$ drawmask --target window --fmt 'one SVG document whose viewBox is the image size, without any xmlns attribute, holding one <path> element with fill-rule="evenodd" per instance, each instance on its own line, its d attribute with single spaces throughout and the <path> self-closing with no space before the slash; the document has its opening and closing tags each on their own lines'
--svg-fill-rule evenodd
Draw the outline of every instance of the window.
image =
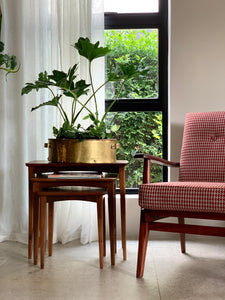
<svg viewBox="0 0 225 300">
<path fill-rule="evenodd" d="M 168 5 L 167 0 L 141 0 L 137 1 L 129 0 L 125 1 L 115 0 L 113 1 L 105 0 L 105 44 L 112 50 L 107 58 L 106 67 L 106 73 L 112 66 L 111 62 L 114 58 L 122 62 L 129 60 L 133 63 L 142 66 L 149 66 L 150 70 L 150 76 L 140 80 L 134 80 L 124 87 L 119 99 L 112 108 L 108 121 L 120 125 L 120 129 L 115 134 L 121 145 L 118 154 L 118 159 L 127 159 L 130 163 L 127 169 L 127 177 L 126 182 L 127 192 L 134 193 L 137 189 L 138 185 L 142 180 L 142 167 L 141 162 L 133 160 L 135 152 L 143 152 L 167 158 L 167 134 L 168 112 Z M 107 109 L 112 102 L 112 97 L 117 88 L 116 84 L 106 86 L 106 98 L 105 103 Z M 153 177 L 153 181 L 159 181 L 167 178 L 166 170 L 162 171 L 159 167 L 154 166 L 152 171 Z"/>
<path fill-rule="evenodd" d="M 105 0 L 104 2 L 104 6 L 105 12 L 109 12 L 126 13 L 147 13 L 145 12 L 151 13 L 160 11 L 159 10 L 159 5 L 158 0 L 131 0 L 127 1 L 115 0 L 114 1 L 110 0 Z"/>
</svg>

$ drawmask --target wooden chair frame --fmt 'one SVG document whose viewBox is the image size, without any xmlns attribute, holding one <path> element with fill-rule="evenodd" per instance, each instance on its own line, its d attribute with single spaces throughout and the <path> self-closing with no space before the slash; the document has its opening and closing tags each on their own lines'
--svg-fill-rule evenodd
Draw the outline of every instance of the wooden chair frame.
<svg viewBox="0 0 225 300">
<path fill-rule="evenodd" d="M 186 250 L 185 245 L 185 234 L 209 235 L 225 237 L 225 227 L 221 227 L 198 225 L 185 224 L 185 218 L 189 218 L 211 220 L 216 220 L 225 221 L 225 213 L 213 213 L 193 212 L 177 211 L 159 210 L 141 209 L 140 227 L 139 236 L 139 243 L 137 265 L 137 271 L 136 276 L 139 278 L 143 277 L 148 240 L 150 230 L 159 231 L 180 233 L 181 251 L 184 254 Z M 135 158 L 143 158 L 144 160 L 143 183 L 150 183 L 151 173 L 151 162 L 164 166 L 169 167 L 179 167 L 180 164 L 177 162 L 173 162 L 163 159 L 149 155 L 141 154 L 137 154 Z M 165 222 L 158 222 L 158 220 L 170 217 L 178 217 L 178 222 L 177 224 Z"/>
</svg>

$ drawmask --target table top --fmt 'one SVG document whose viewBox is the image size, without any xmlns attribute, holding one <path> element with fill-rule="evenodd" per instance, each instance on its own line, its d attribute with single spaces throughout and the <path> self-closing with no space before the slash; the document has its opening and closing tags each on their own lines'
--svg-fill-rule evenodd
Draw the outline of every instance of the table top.
<svg viewBox="0 0 225 300">
<path fill-rule="evenodd" d="M 53 172 L 68 171 L 94 171 L 112 173 L 119 173 L 120 171 L 124 172 L 125 167 L 128 163 L 128 161 L 124 160 L 118 160 L 113 163 L 53 163 L 46 160 L 42 161 L 36 160 L 37 161 L 33 161 L 26 163 L 26 165 L 29 170 L 29 178 L 34 177 L 34 174 L 39 174 L 38 176 L 43 173 Z"/>
<path fill-rule="evenodd" d="M 126 160 L 116 160 L 115 162 L 111 163 L 56 163 L 50 162 L 46 160 L 36 160 L 26 163 L 27 168 L 28 167 L 37 167 L 35 166 L 43 167 L 47 166 L 56 167 L 73 167 L 92 166 L 98 166 L 96 167 L 102 166 L 106 166 L 110 165 L 117 166 L 124 166 L 128 164 L 128 161 Z"/>
</svg>

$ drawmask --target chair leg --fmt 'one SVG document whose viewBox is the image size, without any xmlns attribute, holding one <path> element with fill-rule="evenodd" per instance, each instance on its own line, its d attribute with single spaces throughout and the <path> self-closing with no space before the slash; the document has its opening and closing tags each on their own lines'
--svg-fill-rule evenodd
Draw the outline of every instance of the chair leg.
<svg viewBox="0 0 225 300">
<path fill-rule="evenodd" d="M 185 239 L 185 233 L 180 233 L 180 238 L 181 252 L 184 253 L 186 252 Z M 184 218 L 180 217 L 178 219 L 178 223 L 180 224 L 184 224 L 185 222 L 184 223 Z"/>
<path fill-rule="evenodd" d="M 145 222 L 141 216 L 139 238 L 138 256 L 137 265 L 137 270 L 136 274 L 137 278 L 142 278 L 144 273 L 145 260 L 146 256 L 147 248 L 149 233 L 148 227 L 148 223 Z"/>
<path fill-rule="evenodd" d="M 50 201 L 48 205 L 48 246 L 49 256 L 52 256 L 52 252 L 53 238 L 53 230 L 54 214 L 54 202 L 52 202 Z"/>
<path fill-rule="evenodd" d="M 97 201 L 97 208 L 98 226 L 98 230 L 99 248 L 99 258 L 100 268 L 103 268 L 103 262 L 104 244 L 104 240 L 103 225 L 104 221 L 103 204 L 103 198 L 101 195 Z"/>
<path fill-rule="evenodd" d="M 43 197 L 40 197 L 40 240 L 41 248 L 40 246 L 41 254 L 41 269 L 45 268 L 44 267 L 44 262 L 46 246 L 46 205 L 47 199 L 45 196 L 41 196 Z"/>
</svg>

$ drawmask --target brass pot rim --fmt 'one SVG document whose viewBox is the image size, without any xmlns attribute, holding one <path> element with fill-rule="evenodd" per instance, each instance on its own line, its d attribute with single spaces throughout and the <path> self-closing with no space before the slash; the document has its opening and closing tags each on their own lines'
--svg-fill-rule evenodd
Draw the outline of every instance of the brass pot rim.
<svg viewBox="0 0 225 300">
<path fill-rule="evenodd" d="M 84 141 L 88 140 L 97 141 L 108 141 L 106 140 L 111 141 L 116 141 L 117 139 L 110 138 L 102 139 L 86 138 L 83 140 L 80 141 Z M 48 138 L 48 140 L 79 140 L 78 138 L 74 139 L 76 138 Z"/>
</svg>

